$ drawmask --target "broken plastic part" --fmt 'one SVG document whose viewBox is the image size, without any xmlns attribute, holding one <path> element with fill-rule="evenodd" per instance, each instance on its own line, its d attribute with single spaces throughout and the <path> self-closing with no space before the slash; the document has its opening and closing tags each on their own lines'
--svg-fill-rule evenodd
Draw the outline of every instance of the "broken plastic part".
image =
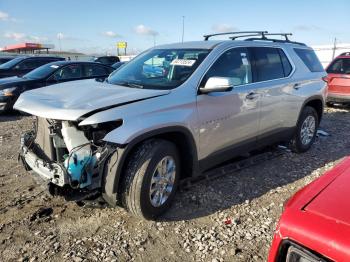
<svg viewBox="0 0 350 262">
<path fill-rule="evenodd" d="M 62 128 L 61 132 L 63 137 L 63 139 L 69 152 L 69 156 L 65 160 L 64 164 L 70 176 L 71 180 L 71 186 L 76 187 L 83 188 L 91 184 L 92 174 L 92 169 L 96 162 L 96 158 L 92 156 L 91 144 L 82 131 L 78 130 L 76 127 L 72 126 L 65 120 L 62 124 Z"/>
</svg>

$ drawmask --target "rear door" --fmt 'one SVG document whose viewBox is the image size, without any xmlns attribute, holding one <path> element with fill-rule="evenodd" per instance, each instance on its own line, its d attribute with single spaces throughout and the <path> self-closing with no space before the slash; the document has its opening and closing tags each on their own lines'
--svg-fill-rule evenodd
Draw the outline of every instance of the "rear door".
<svg viewBox="0 0 350 262">
<path fill-rule="evenodd" d="M 273 139 L 277 141 L 284 138 L 281 136 L 288 136 L 288 129 L 286 126 L 286 121 L 288 118 L 288 112 L 290 109 L 288 106 L 288 102 L 291 98 L 290 94 L 294 84 L 287 78 L 292 72 L 293 68 L 285 53 L 281 48 L 273 47 L 251 47 L 254 61 L 255 81 L 256 91 L 260 96 L 260 105 L 259 132 L 258 141 L 260 146 L 273 143 Z"/>
<path fill-rule="evenodd" d="M 330 93 L 342 95 L 346 95 L 350 96 L 350 58 L 338 58 L 331 63 L 326 70 L 328 74 L 328 92 Z"/>
</svg>

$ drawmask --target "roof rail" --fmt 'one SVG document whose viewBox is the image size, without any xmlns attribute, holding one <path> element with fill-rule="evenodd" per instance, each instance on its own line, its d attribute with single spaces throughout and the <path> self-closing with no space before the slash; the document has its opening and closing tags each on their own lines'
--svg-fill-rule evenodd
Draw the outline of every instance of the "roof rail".
<svg viewBox="0 0 350 262">
<path fill-rule="evenodd" d="M 350 52 L 346 52 L 342 53 L 339 55 L 337 56 L 350 56 Z"/>
<path fill-rule="evenodd" d="M 262 35 L 269 33 L 266 31 L 238 31 L 234 32 L 231 32 L 219 33 L 204 35 L 203 38 L 204 36 L 204 41 L 208 41 L 210 37 L 223 35 L 227 35 L 234 34 L 232 35 L 241 34 L 250 34 L 259 35 L 264 36 Z"/>
<path fill-rule="evenodd" d="M 306 44 L 299 42 L 292 41 L 287 37 L 292 35 L 292 33 L 265 33 L 267 34 L 262 34 L 262 37 L 260 38 L 249 38 L 244 40 L 247 41 L 269 41 L 283 43 L 289 43 L 301 45 L 306 46 Z M 286 38 L 284 40 L 280 39 L 274 39 L 265 37 L 268 36 L 281 36 Z"/>
<path fill-rule="evenodd" d="M 245 34 L 236 36 L 228 37 L 232 40 L 236 40 L 238 38 L 249 37 L 258 36 L 262 36 L 263 39 L 265 34 L 266 33 L 263 33 L 259 34 L 261 33 L 258 33 L 254 34 Z"/>
</svg>

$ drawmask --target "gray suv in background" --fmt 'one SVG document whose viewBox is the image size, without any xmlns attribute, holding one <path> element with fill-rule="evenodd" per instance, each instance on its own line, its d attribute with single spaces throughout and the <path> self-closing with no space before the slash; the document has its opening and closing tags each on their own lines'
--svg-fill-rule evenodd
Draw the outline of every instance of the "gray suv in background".
<svg viewBox="0 0 350 262">
<path fill-rule="evenodd" d="M 287 34 L 282 34 L 286 40 L 273 39 L 267 32 L 248 32 L 233 32 L 230 40 L 212 41 L 207 40 L 215 35 L 207 35 L 204 41 L 189 42 L 158 46 L 144 52 L 110 75 L 105 82 L 86 80 L 52 86 L 23 93 L 15 104 L 16 109 L 36 116 L 34 129 L 24 134 L 21 140 L 21 158 L 27 170 L 31 170 L 48 182 L 50 193 L 77 200 L 101 196 L 111 205 L 121 205 L 139 218 L 154 219 L 168 208 L 173 199 L 180 180 L 195 177 L 220 163 L 259 148 L 288 140 L 292 150 L 299 153 L 307 151 L 314 141 L 317 129 L 321 120 L 325 101 L 326 86 L 322 79 L 326 74 L 312 49 L 304 44 L 290 41 Z"/>
</svg>

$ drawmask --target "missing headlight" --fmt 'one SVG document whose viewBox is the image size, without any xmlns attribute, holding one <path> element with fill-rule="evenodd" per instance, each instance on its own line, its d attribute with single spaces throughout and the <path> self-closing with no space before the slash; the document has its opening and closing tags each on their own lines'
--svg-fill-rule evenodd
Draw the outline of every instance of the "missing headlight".
<svg viewBox="0 0 350 262">
<path fill-rule="evenodd" d="M 92 141 L 96 144 L 98 145 L 103 142 L 104 141 L 102 141 L 106 134 L 107 134 L 113 130 L 121 126 L 123 122 L 122 120 L 117 120 L 115 121 L 110 121 L 88 126 L 79 126 L 79 129 L 83 130 L 87 138 Z"/>
</svg>

